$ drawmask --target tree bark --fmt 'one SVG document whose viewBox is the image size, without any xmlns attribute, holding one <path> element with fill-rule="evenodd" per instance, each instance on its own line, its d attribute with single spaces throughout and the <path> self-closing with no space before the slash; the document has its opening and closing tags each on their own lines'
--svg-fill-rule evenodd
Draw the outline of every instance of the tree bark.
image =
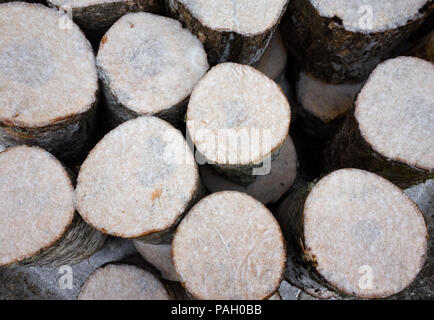
<svg viewBox="0 0 434 320">
<path fill-rule="evenodd" d="M 303 221 L 302 223 L 304 204 L 306 199 L 315 184 L 310 183 L 289 195 L 279 207 L 276 213 L 276 217 L 285 235 L 287 243 L 287 267 L 285 273 L 285 279 L 294 286 L 317 298 L 326 299 L 334 297 L 341 297 L 341 294 L 336 291 L 315 269 L 315 260 L 305 251 L 303 243 Z"/>
<path fill-rule="evenodd" d="M 51 124 L 44 127 L 29 128 L 20 126 L 9 121 L 0 121 L 0 141 L 5 147 L 9 147 L 23 144 L 40 146 L 58 158 L 62 162 L 69 164 L 73 163 L 80 157 L 83 150 L 87 145 L 89 139 L 94 129 L 97 106 L 98 102 L 96 100 L 87 112 L 80 114 L 71 116 L 67 118 L 55 121 Z"/>
<path fill-rule="evenodd" d="M 416 19 L 408 21 L 406 25 L 394 29 L 390 29 L 383 32 L 366 33 L 360 32 L 352 32 L 345 29 L 338 17 L 329 18 L 320 16 L 319 12 L 315 9 L 309 0 L 290 1 L 288 11 L 290 13 L 281 28 L 289 49 L 297 58 L 299 63 L 305 71 L 312 73 L 316 77 L 323 79 L 330 83 L 341 83 L 346 81 L 363 82 L 377 64 L 391 57 L 396 47 L 413 33 L 427 18 L 434 8 L 433 2 L 429 1 Z"/>
<path fill-rule="evenodd" d="M 368 170 L 382 176 L 398 186 L 404 189 L 423 182 L 430 179 L 434 178 L 434 168 L 430 169 L 424 169 L 411 166 L 402 161 L 389 159 L 374 150 L 367 140 L 365 140 L 360 131 L 358 122 L 355 117 L 353 108 L 346 118 L 342 127 L 336 135 L 330 142 L 325 150 L 326 170 L 331 171 L 341 168 L 346 168 L 350 167 L 364 169 Z"/>
<path fill-rule="evenodd" d="M 115 22 L 121 17 L 127 13 L 144 11 L 159 14 L 163 14 L 165 11 L 164 0 L 137 0 L 123 1 L 115 0 L 111 2 L 102 3 L 86 6 L 74 6 L 71 8 L 62 6 L 62 1 L 56 0 L 47 0 L 49 6 L 68 12 L 68 10 L 72 10 L 71 14 L 74 22 L 78 24 L 93 42 L 98 41 L 111 26 Z"/>
<path fill-rule="evenodd" d="M 210 28 L 201 21 L 190 12 L 187 7 L 177 0 L 168 0 L 168 8 L 171 15 L 183 23 L 192 33 L 196 35 L 203 44 L 208 55 L 209 65 L 215 65 L 219 63 L 227 61 L 250 65 L 256 65 L 264 53 L 274 33 L 276 28 L 280 21 L 280 18 L 274 25 L 270 25 L 268 29 L 262 33 L 253 35 L 246 35 L 235 32 L 229 32 Z M 282 9 L 282 16 L 287 7 Z"/>
</svg>

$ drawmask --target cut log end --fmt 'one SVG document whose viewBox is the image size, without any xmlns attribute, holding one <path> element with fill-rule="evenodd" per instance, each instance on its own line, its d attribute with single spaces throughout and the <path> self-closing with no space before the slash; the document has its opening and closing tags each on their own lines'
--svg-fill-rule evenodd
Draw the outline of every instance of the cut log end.
<svg viewBox="0 0 434 320">
<path fill-rule="evenodd" d="M 412 283 L 423 266 L 427 253 L 427 227 L 422 214 L 416 204 L 399 189 L 388 181 L 372 173 L 356 169 L 342 169 L 328 175 L 315 184 L 297 204 L 290 204 L 290 210 L 286 212 L 286 225 L 293 225 L 288 230 L 295 230 L 292 242 L 288 247 L 299 247 L 293 252 L 299 252 L 287 272 L 292 281 L 299 282 L 294 284 L 312 294 L 320 297 L 321 290 L 312 290 L 317 282 L 317 288 L 325 288 L 343 295 L 350 295 L 367 298 L 384 298 L 400 292 Z M 308 275 L 303 281 L 296 273 Z"/>
<path fill-rule="evenodd" d="M 360 90 L 362 83 L 355 84 L 351 83 L 334 85 L 335 84 L 330 84 L 307 73 L 301 72 L 296 83 L 297 98 L 305 112 L 307 112 L 325 124 L 329 123 L 344 116 L 352 106 L 356 95 Z"/>
<path fill-rule="evenodd" d="M 13 264 L 36 265 L 57 265 L 61 263 L 77 263 L 91 255 L 103 245 L 105 237 L 96 232 L 87 228 L 84 223 L 75 213 L 74 192 L 71 180 L 66 170 L 51 154 L 37 147 L 17 146 L 0 153 L 0 183 L 3 187 L 0 193 L 0 198 L 2 205 L 0 209 L 0 221 L 2 228 L 0 247 L 0 266 Z M 81 246 L 86 240 L 86 247 Z"/>
<path fill-rule="evenodd" d="M 347 30 L 353 32 L 376 33 L 398 28 L 406 25 L 410 21 L 415 19 L 420 15 L 420 11 L 430 0 L 396 0 L 393 2 L 370 0 L 362 2 L 358 8 L 353 2 L 338 0 L 309 0 L 322 17 L 333 18 Z"/>
<path fill-rule="evenodd" d="M 163 284 L 152 274 L 138 267 L 124 264 L 109 264 L 100 268 L 93 272 L 84 284 L 78 297 L 78 300 L 170 300 L 169 293 Z"/>
<path fill-rule="evenodd" d="M 166 122 L 154 117 L 141 117 L 122 124 L 103 138 L 91 152 L 81 168 L 78 178 L 76 191 L 78 210 L 84 219 L 98 230 L 116 236 L 127 238 L 149 237 L 156 241 L 155 237 L 163 236 L 174 228 L 185 212 L 200 197 L 201 185 L 197 166 L 193 155 L 181 133 Z"/>
<path fill-rule="evenodd" d="M 3 27 L 3 31 L 0 35 L 0 85 L 2 89 L 0 95 L 0 138 L 9 146 L 20 144 L 36 144 L 63 158 L 65 152 L 63 144 L 72 143 L 72 149 L 76 154 L 80 151 L 89 132 L 86 121 L 93 117 L 97 98 L 98 80 L 92 48 L 78 27 L 70 21 L 69 28 L 63 28 L 62 19 L 67 19 L 54 10 L 41 5 L 18 2 L 0 4 L 0 23 Z M 33 28 L 27 28 L 30 22 Z"/>
<path fill-rule="evenodd" d="M 193 88 L 206 72 L 209 67 L 204 49 L 200 41 L 187 30 L 182 28 L 181 24 L 176 20 L 147 13 L 135 13 L 126 15 L 114 24 L 102 39 L 97 59 L 99 70 L 107 100 L 110 119 L 114 126 L 126 120 L 142 115 L 156 115 L 174 124 L 182 122 L 185 112 L 186 102 Z"/>
<path fill-rule="evenodd" d="M 278 0 L 271 2 L 265 0 L 249 1 L 237 1 L 218 2 L 211 0 L 170 0 L 169 7 L 171 14 L 186 25 L 204 44 L 207 51 L 209 60 L 212 65 L 228 61 L 252 65 L 256 64 L 262 56 L 280 19 L 286 8 L 288 0 Z"/>
<path fill-rule="evenodd" d="M 434 111 L 432 101 L 434 101 L 434 65 L 421 59 L 412 57 L 400 57 L 386 61 L 375 69 L 357 97 L 353 111 L 348 114 L 343 126 L 333 139 L 326 151 L 327 168 L 331 170 L 339 168 L 352 167 L 369 170 L 377 173 L 403 188 L 419 183 L 434 177 L 434 151 L 432 143 L 434 139 L 434 129 L 432 122 Z"/>
<path fill-rule="evenodd" d="M 209 166 L 201 166 L 200 171 L 205 187 L 212 193 L 228 190 L 243 192 L 248 194 L 264 204 L 275 203 L 290 189 L 294 182 L 297 174 L 297 166 L 298 164 L 296 151 L 291 138 L 288 137 L 279 152 L 273 160 L 271 164 L 271 173 L 263 176 L 257 176 L 254 182 L 247 185 L 237 184 L 228 179 L 214 170 Z"/>
<path fill-rule="evenodd" d="M 241 180 L 245 178 L 251 178 L 253 167 L 280 149 L 288 134 L 291 115 L 290 106 L 280 87 L 266 76 L 252 67 L 231 63 L 223 63 L 210 70 L 194 89 L 187 110 L 187 128 L 191 138 L 200 153 L 208 162 L 222 171 L 230 177 Z"/>
<path fill-rule="evenodd" d="M 244 193 L 225 191 L 208 196 L 191 209 L 178 228 L 172 243 L 172 254 L 175 268 L 183 285 L 193 297 L 200 299 L 243 299 L 256 300 L 267 299 L 275 293 L 279 287 L 285 266 L 286 253 L 284 240 L 279 226 L 270 211 L 259 202 Z"/>
<path fill-rule="evenodd" d="M 434 114 L 434 65 L 421 59 L 406 57 L 401 57 L 384 62 L 374 71 L 358 96 L 356 103 L 355 116 L 360 128 L 363 137 L 374 149 L 386 158 L 401 161 L 411 166 L 434 172 L 434 150 L 433 146 L 434 136 L 433 118 Z"/>
</svg>

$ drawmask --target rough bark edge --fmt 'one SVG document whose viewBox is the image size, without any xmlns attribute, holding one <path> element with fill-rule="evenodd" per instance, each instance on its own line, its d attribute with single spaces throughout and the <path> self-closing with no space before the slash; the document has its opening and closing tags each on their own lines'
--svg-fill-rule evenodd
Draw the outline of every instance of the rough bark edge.
<svg viewBox="0 0 434 320">
<path fill-rule="evenodd" d="M 287 240 L 287 268 L 285 272 L 285 279 L 294 286 L 302 290 L 310 295 L 320 299 L 339 298 L 345 296 L 325 280 L 315 269 L 315 259 L 305 250 L 303 230 L 303 213 L 305 201 L 314 185 L 313 183 L 310 183 L 292 193 L 288 196 L 278 209 L 276 213 L 276 217 L 279 222 Z"/>
<path fill-rule="evenodd" d="M 179 224 L 191 208 L 200 200 L 207 194 L 205 188 L 202 183 L 200 179 L 200 175 L 198 174 L 197 186 L 189 202 L 182 213 L 171 226 L 163 230 L 155 231 L 157 232 L 152 232 L 146 235 L 135 238 L 133 239 L 140 241 L 151 244 L 168 244 L 172 242 L 175 232 Z"/>
<path fill-rule="evenodd" d="M 407 188 L 434 178 L 434 169 L 429 170 L 411 166 L 399 159 L 388 159 L 373 149 L 365 139 L 360 131 L 358 122 L 355 116 L 355 106 L 347 116 L 341 128 L 335 136 L 329 143 L 325 150 L 326 170 L 330 172 L 337 169 L 351 167 L 368 170 L 382 176 L 403 189 Z"/>
<path fill-rule="evenodd" d="M 208 56 L 209 64 L 213 66 L 219 63 L 228 61 L 251 65 L 256 65 L 264 53 L 286 9 L 287 3 L 285 5 L 278 20 L 267 30 L 260 34 L 246 35 L 240 34 L 236 32 L 230 32 L 222 30 L 215 30 L 209 27 L 198 19 L 182 4 L 176 0 L 168 0 L 167 7 L 170 14 L 175 18 L 183 23 L 203 43 Z"/>
<path fill-rule="evenodd" d="M 113 0 L 113 2 L 97 4 L 83 7 L 72 7 L 72 17 L 75 23 L 77 23 L 88 36 L 94 40 L 100 39 L 103 35 L 119 18 L 127 13 L 134 12 L 148 12 L 158 14 L 165 14 L 165 9 L 164 0 L 137 0 L 121 1 Z M 66 8 L 53 3 L 53 1 L 47 0 L 48 5 L 59 10 L 66 9 Z"/>
<path fill-rule="evenodd" d="M 79 158 L 82 152 L 86 146 L 90 137 L 93 132 L 96 119 L 96 115 L 98 98 L 93 104 L 89 110 L 81 114 L 69 117 L 59 122 L 46 126 L 38 128 L 26 128 L 13 125 L 0 121 L 0 141 L 6 147 L 10 147 L 23 144 L 31 146 L 39 146 L 56 156 L 60 160 L 66 163 L 70 163 Z"/>
<path fill-rule="evenodd" d="M 102 89 L 105 99 L 104 118 L 110 129 L 113 129 L 124 122 L 142 116 L 154 116 L 166 121 L 173 125 L 176 128 L 181 129 L 184 124 L 184 119 L 190 95 L 189 95 L 170 107 L 154 113 L 139 113 L 130 109 L 120 102 L 116 95 L 111 88 L 109 77 L 103 69 L 102 67 L 98 66 L 98 72 L 102 85 Z"/>
<path fill-rule="evenodd" d="M 428 17 L 434 10 L 434 2 L 430 1 L 420 10 L 420 14 L 414 19 L 409 21 L 406 25 L 397 28 L 375 33 L 352 32 L 345 29 L 338 17 L 329 18 L 320 16 L 318 12 L 308 0 L 291 1 L 288 7 L 290 14 L 281 28 L 285 40 L 289 49 L 297 59 L 303 69 L 311 73 L 316 77 L 335 84 L 347 81 L 362 82 L 378 64 L 391 56 L 395 48 L 412 34 Z"/>
</svg>

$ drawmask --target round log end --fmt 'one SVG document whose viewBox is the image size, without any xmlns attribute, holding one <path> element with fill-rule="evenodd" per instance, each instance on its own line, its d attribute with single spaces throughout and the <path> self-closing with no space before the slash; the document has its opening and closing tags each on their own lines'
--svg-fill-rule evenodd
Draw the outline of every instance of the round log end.
<svg viewBox="0 0 434 320">
<path fill-rule="evenodd" d="M 186 105 L 185 101 L 189 96 L 195 85 L 207 71 L 209 67 L 202 43 L 176 20 L 148 13 L 132 13 L 124 16 L 113 25 L 101 40 L 97 61 L 108 104 L 115 122 L 119 123 L 138 115 L 153 115 L 160 116 L 165 119 L 175 118 L 179 121 L 183 120 Z"/>
<path fill-rule="evenodd" d="M 430 0 L 396 0 L 392 2 L 371 0 L 364 1 L 360 4 L 349 1 L 341 0 L 310 0 L 311 3 L 322 17 L 335 18 L 339 19 L 339 23 L 347 30 L 353 32 L 373 33 L 378 32 L 382 32 L 400 27 L 405 25 L 410 21 L 415 19 L 420 16 L 420 11 Z"/>
<path fill-rule="evenodd" d="M 247 1 L 243 0 L 225 1 L 221 1 L 217 2 L 213 0 L 173 0 L 170 2 L 177 2 L 186 7 L 189 12 L 203 25 L 213 30 L 232 32 L 247 36 L 251 36 L 261 34 L 273 28 L 278 22 L 287 4 L 288 0 L 276 0 L 271 2 L 266 0 Z"/>
<path fill-rule="evenodd" d="M 197 166 L 193 155 L 181 133 L 166 122 L 154 117 L 140 117 L 124 123 L 106 135 L 91 152 L 83 164 L 78 176 L 76 192 L 78 210 L 84 220 L 100 231 L 116 236 L 127 238 L 137 238 L 167 231 L 174 227 L 187 209 L 196 199 L 197 193 L 201 185 Z"/>
<path fill-rule="evenodd" d="M 400 57 L 388 60 L 377 67 L 371 75 L 359 94 L 355 104 L 355 115 L 361 134 L 366 142 L 377 152 L 385 158 L 400 162 L 425 171 L 434 172 L 434 150 L 433 146 L 434 136 L 434 64 L 421 59 L 412 57 Z"/>
<path fill-rule="evenodd" d="M 98 80 L 92 48 L 80 29 L 66 17 L 54 10 L 38 4 L 32 4 L 20 2 L 0 4 L 0 22 L 2 29 L 0 36 L 0 85 L 2 89 L 0 95 L 0 123 L 4 126 L 19 127 L 23 129 L 38 128 L 61 123 L 89 111 L 97 100 Z"/>
<path fill-rule="evenodd" d="M 356 169 L 343 169 L 334 172 L 323 178 L 312 188 L 305 202 L 302 220 L 304 227 L 304 254 L 312 263 L 321 276 L 337 290 L 346 294 L 369 298 L 381 298 L 396 294 L 411 284 L 423 266 L 427 252 L 427 228 L 422 214 L 415 203 L 397 187 L 386 180 L 372 173 Z"/>
<path fill-rule="evenodd" d="M 211 163 L 216 165 L 249 166 L 259 162 L 280 148 L 288 135 L 291 115 L 290 107 L 286 97 L 279 86 L 262 73 L 249 66 L 232 63 L 223 63 L 212 68 L 193 90 L 187 110 L 187 128 L 194 143 L 200 153 Z"/>
<path fill-rule="evenodd" d="M 7 149 L 0 153 L 0 234 L 0 266 L 12 264 L 33 257 L 59 240 L 72 223 L 75 211 L 73 186 L 68 174 L 60 162 L 47 152 L 37 147 L 18 146 Z"/>
<path fill-rule="evenodd" d="M 175 267 L 181 282 L 193 297 L 200 299 L 243 299 L 254 300 L 267 299 L 275 293 L 279 287 L 285 266 L 286 256 L 285 244 L 279 225 L 269 210 L 253 198 L 243 193 L 227 191 L 208 196 L 191 209 L 178 228 L 172 243 L 172 255 Z"/>
<path fill-rule="evenodd" d="M 300 73 L 296 84 L 297 98 L 302 108 L 307 112 L 317 118 L 323 123 L 326 124 L 343 117 L 351 108 L 353 104 L 355 96 L 360 90 L 362 83 L 358 83 L 334 84 L 330 84 L 307 73 Z"/>
<path fill-rule="evenodd" d="M 109 264 L 98 269 L 91 274 L 84 284 L 78 297 L 78 300 L 171 300 L 166 288 L 154 275 L 138 267 L 124 264 Z"/>
</svg>

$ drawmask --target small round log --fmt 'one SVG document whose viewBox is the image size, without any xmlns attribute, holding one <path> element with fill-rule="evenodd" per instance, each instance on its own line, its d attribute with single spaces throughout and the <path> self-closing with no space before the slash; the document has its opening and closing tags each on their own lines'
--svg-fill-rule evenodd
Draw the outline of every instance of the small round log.
<svg viewBox="0 0 434 320">
<path fill-rule="evenodd" d="M 128 13 L 140 12 L 144 11 L 162 15 L 165 11 L 165 0 L 84 0 L 77 1 L 75 0 L 47 0 L 48 5 L 57 9 L 71 16 L 72 18 L 92 40 L 99 40 L 103 35 L 119 18 Z"/>
<path fill-rule="evenodd" d="M 297 116 L 297 120 L 302 123 L 300 126 L 309 137 L 325 140 L 330 139 L 335 134 L 342 123 L 345 116 L 352 106 L 355 98 L 363 83 L 330 84 L 322 80 L 318 79 L 307 73 L 301 72 L 298 77 L 296 84 L 296 93 L 298 102 L 296 110 Z"/>
<path fill-rule="evenodd" d="M 339 168 L 351 167 L 369 170 L 383 176 L 402 188 L 417 184 L 434 177 L 434 128 L 433 124 L 434 110 L 434 65 L 421 59 L 412 57 L 400 57 L 388 60 L 377 67 L 358 95 L 353 110 L 348 115 L 341 129 L 333 139 L 326 150 L 326 164 L 329 171 Z"/>
<path fill-rule="evenodd" d="M 225 63 L 214 67 L 202 78 L 194 89 L 189 102 L 186 119 L 188 134 L 201 156 L 217 170 L 225 175 L 234 182 L 243 183 L 253 182 L 257 176 L 269 174 L 271 167 L 271 159 L 278 154 L 288 134 L 291 115 L 290 107 L 285 95 L 277 84 L 259 71 L 249 66 L 232 63 Z"/>
<path fill-rule="evenodd" d="M 160 280 L 149 272 L 139 267 L 132 265 L 110 263 L 98 269 L 92 273 L 83 285 L 80 293 L 77 300 L 170 300 L 170 296 L 167 289 Z"/>
<path fill-rule="evenodd" d="M 281 33 L 278 28 L 273 35 L 269 44 L 264 54 L 260 60 L 256 68 L 267 76 L 275 81 L 279 84 L 285 76 L 286 66 L 287 66 L 288 52 L 286 47 L 283 41 Z"/>
<path fill-rule="evenodd" d="M 255 65 L 262 57 L 278 24 L 286 8 L 288 0 L 276 0 L 271 2 L 266 0 L 246 1 L 235 0 L 231 1 L 197 0 L 169 0 L 168 5 L 171 15 L 186 25 L 188 29 L 200 39 L 204 45 L 211 65 L 227 61 L 250 65 Z"/>
<path fill-rule="evenodd" d="M 181 24 L 176 20 L 147 13 L 133 13 L 126 15 L 114 24 L 102 39 L 97 58 L 97 62 L 100 78 L 102 82 L 107 105 L 107 118 L 112 128 L 125 121 L 144 115 L 151 115 L 159 117 L 178 127 L 183 123 L 188 99 L 194 87 L 207 71 L 209 67 L 203 47 L 200 41 L 187 30 L 182 28 Z"/>
<path fill-rule="evenodd" d="M 384 1 L 370 0 L 361 2 L 359 7 L 353 1 L 319 0 L 300 0 L 298 1 L 290 1 L 288 8 L 289 15 L 281 28 L 289 48 L 305 71 L 311 73 L 316 77 L 325 80 L 330 83 L 340 83 L 348 81 L 363 82 L 377 64 L 391 57 L 396 47 L 414 33 L 433 11 L 434 5 L 433 0 L 408 0 Z"/>
<path fill-rule="evenodd" d="M 102 232 L 118 237 L 134 239 L 139 238 L 144 241 L 155 243 L 170 242 L 173 230 L 186 212 L 202 195 L 204 190 L 201 184 L 198 169 L 192 153 L 181 133 L 166 122 L 155 117 L 140 117 L 124 123 L 106 135 L 91 152 L 81 167 L 77 181 L 76 194 L 78 211 L 86 222 Z"/>
<path fill-rule="evenodd" d="M 89 257 L 102 247 L 107 237 L 86 224 L 75 211 L 74 196 L 74 191 L 71 179 L 61 163 L 56 160 L 52 155 L 38 147 L 16 146 L 7 149 L 0 153 L 0 224 L 0 266 L 16 265 L 59 266 L 66 264 L 76 264 Z"/>
<path fill-rule="evenodd" d="M 139 253 L 146 261 L 157 269 L 161 273 L 161 277 L 167 280 L 172 281 L 179 281 L 178 277 L 175 270 L 171 254 L 171 244 L 153 244 L 142 242 L 144 241 L 136 240 L 135 239 L 134 244 L 136 248 Z"/>
<path fill-rule="evenodd" d="M 79 156 L 86 143 L 93 128 L 98 94 L 98 80 L 92 48 L 78 27 L 71 22 L 71 28 L 62 30 L 59 26 L 60 13 L 41 5 L 19 2 L 0 4 L 0 23 L 2 27 L 0 39 L 0 140 L 6 147 L 20 144 L 39 145 L 63 161 L 69 163 Z"/>
<path fill-rule="evenodd" d="M 181 283 L 192 296 L 197 299 L 226 300 L 238 299 L 247 300 L 257 300 L 268 299 L 279 289 L 286 261 L 285 244 L 280 227 L 270 211 L 259 202 L 247 195 L 239 192 L 225 191 L 208 196 L 195 205 L 180 224 L 175 234 L 172 244 L 172 255 L 176 272 Z"/>
<path fill-rule="evenodd" d="M 213 193 L 227 190 L 243 192 L 248 194 L 257 200 L 265 204 L 275 203 L 290 189 L 294 182 L 297 175 L 297 168 L 298 164 L 296 151 L 291 138 L 287 137 L 278 155 L 273 160 L 271 164 L 271 170 L 270 174 L 262 176 L 258 176 L 255 181 L 247 185 L 237 184 L 228 179 L 214 170 L 209 166 L 201 166 L 200 171 L 203 183 L 209 192 Z"/>
<path fill-rule="evenodd" d="M 288 262 L 285 277 L 290 283 L 317 298 L 324 298 L 354 296 L 361 298 L 383 298 L 396 294 L 409 286 L 414 280 L 424 264 L 427 253 L 427 227 L 422 214 L 416 204 L 397 187 L 385 179 L 372 173 L 356 169 L 343 169 L 334 172 L 290 195 L 282 204 L 276 214 L 288 242 Z"/>
</svg>

